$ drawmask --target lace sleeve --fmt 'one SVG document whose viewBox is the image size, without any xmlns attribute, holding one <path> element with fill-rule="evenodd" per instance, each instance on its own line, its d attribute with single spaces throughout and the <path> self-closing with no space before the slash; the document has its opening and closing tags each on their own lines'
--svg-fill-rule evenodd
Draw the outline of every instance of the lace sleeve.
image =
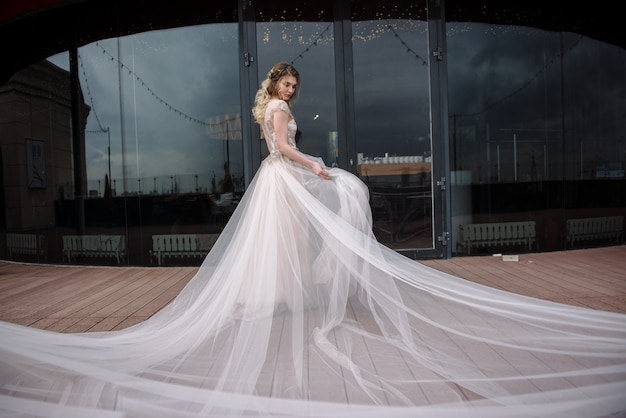
<svg viewBox="0 0 626 418">
<path fill-rule="evenodd" d="M 270 120 L 274 117 L 273 116 L 276 111 L 280 110 L 285 112 L 291 116 L 291 113 L 290 109 L 288 105 L 285 101 L 281 100 L 272 100 L 267 107 L 265 120 Z"/>
<path fill-rule="evenodd" d="M 291 120 L 291 112 L 288 105 L 285 101 L 281 100 L 273 100 L 268 103 L 265 114 L 265 126 L 267 130 L 270 134 L 274 132 L 273 119 L 274 113 L 277 111 L 283 111 L 287 113 Z"/>
</svg>

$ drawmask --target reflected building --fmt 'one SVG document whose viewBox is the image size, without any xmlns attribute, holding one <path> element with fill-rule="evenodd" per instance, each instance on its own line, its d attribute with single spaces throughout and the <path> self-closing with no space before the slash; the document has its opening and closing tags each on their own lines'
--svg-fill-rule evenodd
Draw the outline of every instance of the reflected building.
<svg viewBox="0 0 626 418">
<path fill-rule="evenodd" d="M 508 252 L 548 251 L 623 243 L 626 208 L 625 44 L 618 27 L 604 11 L 531 2 L 507 6 L 499 2 L 326 0 L 303 6 L 297 2 L 152 2 L 148 10 L 143 2 L 129 1 L 113 9 L 104 2 L 88 1 L 10 2 L 0 10 L 0 36 L 5 57 L 0 65 L 0 143 L 2 155 L 1 257 L 20 260 L 64 262 L 64 236 L 124 237 L 126 265 L 154 265 L 153 236 L 195 234 L 200 240 L 220 233 L 267 152 L 250 112 L 255 94 L 268 69 L 277 61 L 291 61 L 302 73 L 301 93 L 293 108 L 299 126 L 298 148 L 360 176 L 370 189 L 375 234 L 381 242 L 414 259 Z M 88 264 L 110 263 L 108 257 L 82 257 L 75 261 Z M 198 258 L 181 256 L 176 262 L 197 266 Z"/>
<path fill-rule="evenodd" d="M 76 172 L 82 180 L 82 190 L 86 190 L 87 173 L 84 161 L 84 152 L 74 149 L 72 139 L 72 104 L 70 94 L 70 76 L 68 72 L 47 61 L 41 61 L 15 73 L 8 82 L 0 86 L 0 111 L 3 120 L 0 144 L 2 152 L 4 216 L 1 220 L 6 231 L 44 231 L 57 226 L 57 220 L 63 216 L 64 206 L 74 200 L 73 192 Z M 84 129 L 90 108 L 81 101 L 81 118 L 80 143 L 84 142 Z M 75 153 L 82 164 L 75 170 L 73 159 Z"/>
</svg>

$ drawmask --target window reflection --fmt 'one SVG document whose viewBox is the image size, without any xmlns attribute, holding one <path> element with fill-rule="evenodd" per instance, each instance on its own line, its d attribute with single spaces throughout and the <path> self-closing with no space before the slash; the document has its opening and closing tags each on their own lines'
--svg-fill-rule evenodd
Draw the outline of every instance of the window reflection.
<svg viewBox="0 0 626 418">
<path fill-rule="evenodd" d="M 194 26 L 149 31 L 114 39 L 103 39 L 78 48 L 79 104 L 73 103 L 69 53 L 61 53 L 18 72 L 3 88 L 4 97 L 16 97 L 2 107 L 7 128 L 0 157 L 4 193 L 0 207 L 6 232 L 36 237 L 26 256 L 7 246 L 9 258 L 54 262 L 65 261 L 62 237 L 77 233 L 84 212 L 85 234 L 126 237 L 127 264 L 154 265 L 152 235 L 194 233 L 218 234 L 244 189 L 241 115 L 252 103 L 241 103 L 237 2 L 220 5 L 205 3 L 197 9 L 176 10 L 175 17 L 152 22 L 150 14 L 132 30 L 140 31 L 189 24 Z M 536 220 L 538 251 L 566 249 L 566 221 L 571 218 L 623 215 L 626 147 L 622 134 L 626 129 L 623 113 L 625 50 L 575 33 L 545 31 L 524 26 L 446 22 L 449 151 L 453 249 L 460 222 Z M 371 187 L 376 237 L 395 249 L 432 247 L 432 166 L 442 162 L 431 154 L 431 139 L 430 118 L 427 17 L 425 1 L 399 0 L 392 6 L 368 0 L 345 2 L 323 1 L 303 6 L 281 0 L 254 5 L 256 22 L 242 22 L 246 27 L 256 24 L 258 83 L 277 60 L 292 61 L 302 74 L 302 93 L 293 109 L 303 136 L 298 144 L 305 153 L 322 156 L 328 165 L 347 164 L 358 172 Z M 75 263 L 116 263 L 108 259 L 77 258 Z M 336 29 L 351 37 L 339 42 Z M 195 264 L 199 259 L 180 259 L 181 264 Z M 354 155 L 338 155 L 338 145 Z M 104 33 L 95 30 L 92 40 Z"/>
<path fill-rule="evenodd" d="M 55 190 L 48 202 L 54 202 L 54 213 L 47 224 L 48 260 L 103 264 L 117 261 L 100 257 L 68 256 L 66 238 L 77 233 L 97 237 L 123 237 L 124 263 L 150 265 L 157 261 L 150 252 L 153 245 L 152 236 L 162 234 L 215 234 L 220 232 L 243 190 L 242 142 L 236 23 L 207 25 L 148 32 L 117 39 L 106 39 L 81 47 L 78 51 L 78 74 L 81 92 L 84 142 L 84 173 L 76 177 L 71 155 L 82 152 L 73 148 L 69 126 L 62 135 L 53 122 L 43 135 L 54 139 L 43 144 L 55 165 L 48 167 L 47 182 L 49 190 Z M 62 53 L 47 60 L 65 82 L 64 93 L 69 103 L 69 53 Z M 75 180 L 84 184 L 83 209 L 76 205 Z M 180 261 L 185 264 L 199 262 L 182 257 Z M 81 212 L 85 218 L 82 227 Z"/>
<path fill-rule="evenodd" d="M 393 248 L 432 248 L 432 164 L 430 124 L 428 42 L 425 2 L 402 2 L 391 10 L 368 2 L 356 2 L 353 14 L 352 31 L 352 43 L 354 62 L 355 108 L 358 173 L 369 186 L 374 220 L 374 231 L 379 241 Z"/>
<path fill-rule="evenodd" d="M 526 27 L 460 23 L 452 23 L 447 25 L 448 62 L 450 155 L 453 180 L 457 180 L 456 189 L 452 189 L 453 234 L 458 232 L 458 224 L 533 220 L 537 222 L 537 250 L 563 249 L 566 220 L 570 218 L 609 216 L 623 211 L 623 203 L 609 197 L 618 194 L 619 185 L 613 180 L 623 178 L 626 159 L 621 142 L 614 137 L 615 132 L 624 132 L 626 121 L 621 113 L 620 99 L 610 92 L 623 91 L 625 63 L 623 50 L 576 34 L 551 32 Z M 582 196 L 594 196 L 593 201 L 583 201 Z"/>
<path fill-rule="evenodd" d="M 267 71 L 276 63 L 280 61 L 291 62 L 300 73 L 301 81 L 299 97 L 295 100 L 293 110 L 300 132 L 298 147 L 305 153 L 322 157 L 327 165 L 335 165 L 338 158 L 337 152 L 338 142 L 334 55 L 335 51 L 331 2 L 322 0 L 304 10 L 291 3 L 279 8 L 274 2 L 257 4 L 257 48 L 259 75 L 258 86 L 266 76 Z M 267 152 L 265 145 L 261 147 L 263 153 Z"/>
<path fill-rule="evenodd" d="M 242 176 L 241 161 L 241 139 L 238 74 L 231 70 L 238 67 L 237 55 L 232 52 L 237 40 L 234 23 L 151 32 L 114 40 L 104 40 L 80 49 L 82 88 L 88 95 L 88 103 L 92 106 L 87 124 L 87 160 L 90 191 L 109 172 L 114 185 L 112 195 L 213 192 L 213 176 L 221 180 L 223 164 L 228 161 L 234 178 Z"/>
</svg>

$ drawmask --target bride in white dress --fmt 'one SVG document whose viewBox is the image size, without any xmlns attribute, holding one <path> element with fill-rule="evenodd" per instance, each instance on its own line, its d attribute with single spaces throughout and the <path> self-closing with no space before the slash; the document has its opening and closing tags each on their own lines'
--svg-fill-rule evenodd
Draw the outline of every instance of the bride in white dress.
<svg viewBox="0 0 626 418">
<path fill-rule="evenodd" d="M 498 291 L 429 269 L 377 243 L 372 233 L 368 189 L 356 176 L 337 168 L 326 168 L 322 160 L 299 152 L 295 143 L 296 123 L 290 109 L 300 80 L 298 72 L 288 62 L 273 66 L 257 95 L 254 113 L 262 128 L 269 152 L 221 236 L 193 278 L 174 301 L 145 322 L 120 331 L 96 333 L 61 334 L 0 322 L 0 416 L 83 417 L 213 417 L 236 416 L 377 417 L 589 417 L 624 416 L 626 409 L 626 315 L 569 306 Z"/>
</svg>

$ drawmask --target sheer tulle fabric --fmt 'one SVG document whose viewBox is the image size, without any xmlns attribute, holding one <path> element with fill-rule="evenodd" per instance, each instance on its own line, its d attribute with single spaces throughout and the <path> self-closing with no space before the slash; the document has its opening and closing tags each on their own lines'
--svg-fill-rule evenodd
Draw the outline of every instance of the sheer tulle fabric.
<svg viewBox="0 0 626 418">
<path fill-rule="evenodd" d="M 267 126 L 269 153 L 222 234 L 193 279 L 172 303 L 143 323 L 120 331 L 100 333 L 60 334 L 0 322 L 0 409 L 2 416 L 203 417 L 243 416 L 440 417 L 582 417 L 619 416 L 626 413 L 626 316 L 547 302 L 483 287 L 427 268 L 379 244 L 372 234 L 367 188 L 354 176 L 340 169 L 330 169 L 333 181 L 319 180 L 311 171 L 282 157 L 276 150 L 271 125 Z M 280 103 L 271 103 L 269 112 L 286 108 Z M 295 123 L 290 123 L 290 141 L 295 133 Z"/>
</svg>

